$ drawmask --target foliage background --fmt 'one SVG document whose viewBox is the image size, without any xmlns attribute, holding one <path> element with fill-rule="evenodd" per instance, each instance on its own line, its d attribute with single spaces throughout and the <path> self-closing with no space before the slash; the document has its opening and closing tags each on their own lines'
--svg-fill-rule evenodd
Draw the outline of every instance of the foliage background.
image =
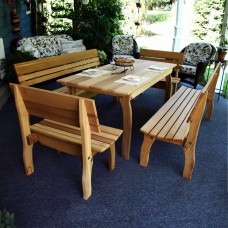
<svg viewBox="0 0 228 228">
<path fill-rule="evenodd" d="M 195 21 L 195 26 L 193 30 L 192 30 L 194 35 L 196 36 L 201 40 L 206 40 L 211 43 L 215 43 L 219 41 L 221 34 L 221 30 L 226 0 L 195 0 L 194 3 L 195 18 L 194 23 Z"/>
<path fill-rule="evenodd" d="M 81 4 L 79 0 L 49 0 L 50 6 L 46 9 L 49 13 L 49 19 L 47 25 L 47 33 L 51 34 L 55 34 L 64 33 L 71 35 L 75 39 L 83 39 L 85 45 L 88 49 L 92 48 L 96 48 L 102 50 L 107 50 L 110 42 L 113 36 L 122 32 L 120 28 L 120 24 L 124 17 L 121 10 L 122 5 L 120 0 L 90 0 L 89 4 L 85 6 Z"/>
</svg>

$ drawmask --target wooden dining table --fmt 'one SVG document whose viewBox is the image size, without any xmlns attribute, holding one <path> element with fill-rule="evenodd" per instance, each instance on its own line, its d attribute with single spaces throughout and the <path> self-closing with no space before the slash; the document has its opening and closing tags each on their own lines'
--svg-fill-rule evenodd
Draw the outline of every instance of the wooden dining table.
<svg viewBox="0 0 228 228">
<path fill-rule="evenodd" d="M 79 89 L 94 92 L 98 94 L 104 94 L 113 96 L 118 97 L 121 104 L 123 116 L 123 126 L 122 149 L 122 155 L 123 159 L 129 159 L 130 155 L 130 149 L 132 129 L 132 113 L 131 100 L 135 98 L 149 88 L 162 79 L 166 78 L 167 83 L 170 82 L 167 88 L 170 89 L 171 87 L 171 80 L 168 80 L 172 71 L 176 64 L 167 63 L 154 61 L 142 60 L 136 59 L 134 63 L 133 67 L 114 66 L 111 64 L 106 65 L 96 68 L 98 70 L 103 70 L 107 71 L 106 73 L 102 72 L 102 74 L 95 77 L 91 77 L 83 76 L 79 73 L 57 80 L 57 82 L 62 84 L 68 87 L 69 94 L 74 94 Z M 125 84 L 125 78 L 121 83 L 115 82 L 125 76 L 132 77 L 140 77 L 144 79 L 142 83 L 138 85 L 129 85 L 128 80 Z M 124 70 L 128 70 L 123 73 L 119 73 Z"/>
</svg>

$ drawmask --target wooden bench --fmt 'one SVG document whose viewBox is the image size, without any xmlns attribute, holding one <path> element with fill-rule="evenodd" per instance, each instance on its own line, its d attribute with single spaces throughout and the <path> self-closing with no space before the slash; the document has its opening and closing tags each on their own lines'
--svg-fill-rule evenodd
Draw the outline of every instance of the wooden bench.
<svg viewBox="0 0 228 228">
<path fill-rule="evenodd" d="M 141 147 L 140 160 L 140 165 L 144 166 L 148 165 L 150 149 L 155 140 L 159 140 L 182 146 L 185 154 L 185 162 L 183 174 L 183 177 L 187 179 L 191 179 L 195 161 L 195 149 L 197 138 L 199 128 L 204 111 L 206 102 L 207 101 L 206 119 L 210 120 L 213 109 L 213 100 L 216 84 L 220 70 L 220 63 L 214 71 L 212 76 L 202 91 L 182 86 L 152 117 L 140 130 L 144 135 L 144 139 Z"/>
<path fill-rule="evenodd" d="M 168 84 L 167 84 L 165 79 L 160 81 L 153 86 L 154 87 L 164 89 L 166 89 L 166 91 L 170 91 L 170 93 L 168 95 L 166 92 L 165 100 L 167 100 L 171 97 L 173 93 L 175 93 L 177 88 L 177 84 L 180 82 L 180 78 L 178 78 L 179 69 L 183 63 L 184 53 L 175 52 L 165 51 L 155 50 L 145 49 L 141 49 L 140 52 L 140 59 L 155 61 L 172 63 L 177 64 L 175 68 L 175 77 L 171 77 L 171 75 Z M 171 89 L 168 89 L 167 86 L 171 87 Z M 171 86 L 170 84 L 171 82 Z"/>
<path fill-rule="evenodd" d="M 14 64 L 14 66 L 18 79 L 19 84 L 27 86 L 35 85 L 36 84 L 49 80 L 65 76 L 68 76 L 82 70 L 99 66 L 100 64 L 98 56 L 98 53 L 96 49 L 92 49 L 85 51 L 67 54 L 45 58 Z M 95 96 L 95 93 L 79 90 L 75 95 L 89 98 Z M 68 89 L 66 86 L 55 90 L 56 92 L 61 93 L 68 94 Z"/>
<path fill-rule="evenodd" d="M 84 199 L 88 199 L 91 194 L 91 178 L 93 159 L 93 155 L 109 150 L 109 170 L 113 170 L 115 166 L 115 142 L 123 132 L 121 130 L 105 126 L 99 124 L 96 108 L 94 100 L 69 95 L 61 94 L 55 92 L 14 84 L 10 84 L 10 85 L 15 97 L 15 101 L 21 128 L 23 147 L 23 158 L 26 174 L 29 175 L 34 172 L 33 158 L 32 154 L 33 148 L 33 144 L 38 141 L 45 146 L 52 148 L 58 151 L 64 152 L 75 156 L 79 156 L 82 160 L 83 165 L 82 180 L 83 195 Z M 40 122 L 30 125 L 29 119 L 30 115 L 43 118 Z"/>
</svg>

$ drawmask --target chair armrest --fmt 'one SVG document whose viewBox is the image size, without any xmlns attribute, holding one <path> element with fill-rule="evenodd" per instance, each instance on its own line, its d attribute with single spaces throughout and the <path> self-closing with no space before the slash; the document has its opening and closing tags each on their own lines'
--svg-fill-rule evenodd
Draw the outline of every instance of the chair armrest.
<svg viewBox="0 0 228 228">
<path fill-rule="evenodd" d="M 206 61 L 200 61 L 197 65 L 195 76 L 197 82 L 201 81 L 202 80 L 207 67 L 209 63 L 209 60 L 204 60 Z"/>
<path fill-rule="evenodd" d="M 140 55 L 140 51 L 139 50 L 138 45 L 135 39 L 133 39 L 134 43 L 134 47 L 133 54 L 134 58 L 139 59 Z"/>
</svg>

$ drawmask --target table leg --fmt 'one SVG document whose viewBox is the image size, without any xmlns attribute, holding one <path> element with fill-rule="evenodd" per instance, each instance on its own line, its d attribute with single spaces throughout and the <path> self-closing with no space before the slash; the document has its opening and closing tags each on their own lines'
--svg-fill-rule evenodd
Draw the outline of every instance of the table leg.
<svg viewBox="0 0 228 228">
<path fill-rule="evenodd" d="M 122 158 L 128 160 L 130 156 L 130 145 L 131 141 L 132 125 L 132 109 L 129 95 L 124 97 L 120 97 L 120 102 L 122 107 L 123 117 L 123 129 L 122 146 Z"/>
</svg>

